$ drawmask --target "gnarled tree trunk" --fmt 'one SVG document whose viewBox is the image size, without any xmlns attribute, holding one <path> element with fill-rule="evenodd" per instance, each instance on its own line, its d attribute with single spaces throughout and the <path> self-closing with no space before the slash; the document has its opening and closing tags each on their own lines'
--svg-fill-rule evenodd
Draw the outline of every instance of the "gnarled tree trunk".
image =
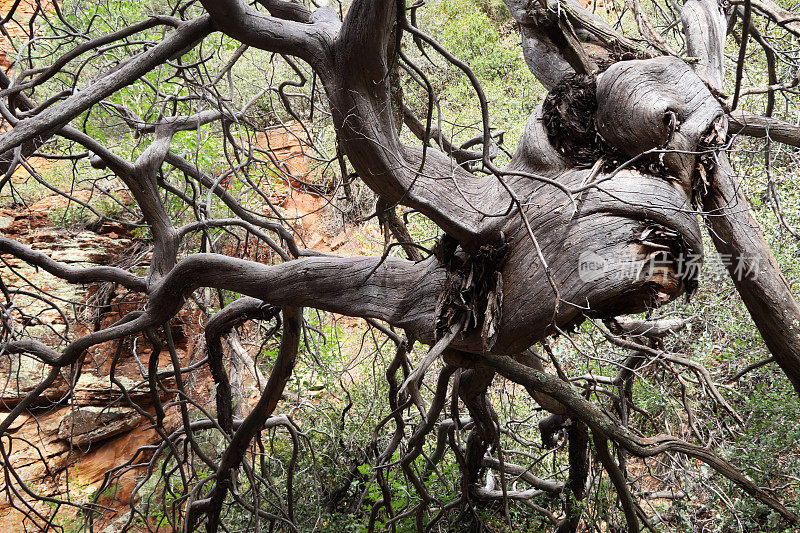
<svg viewBox="0 0 800 533">
<path fill-rule="evenodd" d="M 154 236 L 154 256 L 147 278 L 111 266 L 79 272 L 0 236 L 0 249 L 72 282 L 111 281 L 147 295 L 147 307 L 109 327 L 84 336 L 58 352 L 36 340 L 9 340 L 6 351 L 31 353 L 54 368 L 48 379 L 0 423 L 1 432 L 58 376 L 55 370 L 75 363 L 93 345 L 162 326 L 177 313 L 192 290 L 207 286 L 248 296 L 218 313 L 209 323 L 209 361 L 217 387 L 217 423 L 231 439 L 214 474 L 215 485 L 190 497 L 184 529 L 190 532 L 204 516 L 212 532 L 251 438 L 268 422 L 289 377 L 298 348 L 302 306 L 383 321 L 434 347 L 426 361 L 442 354 L 450 365 L 442 375 L 444 391 L 458 366 L 462 397 L 475 422 L 465 453 L 464 488 L 469 493 L 498 434 L 485 393 L 496 372 L 524 385 L 544 407 L 569 420 L 570 489 L 576 500 L 584 496 L 589 430 L 600 449 L 600 459 L 620 493 L 628 524 L 635 523 L 635 510 L 622 473 L 606 448 L 608 440 L 643 458 L 666 450 L 684 453 L 707 463 L 792 522 L 796 515 L 708 450 L 671 438 L 646 439 L 634 434 L 581 397 L 568 383 L 552 377 L 525 352 L 530 346 L 589 317 L 609 318 L 653 309 L 695 290 L 703 248 L 699 214 L 703 213 L 718 250 L 758 263 L 759 277 L 734 281 L 775 358 L 800 395 L 800 310 L 751 217 L 737 207 L 744 204 L 724 154 L 717 154 L 726 134 L 725 109 L 719 101 L 727 14 L 712 0 L 687 0 L 682 18 L 692 64 L 673 56 L 653 57 L 570 0 L 558 10 L 521 0 L 505 0 L 521 30 L 526 63 L 551 93 L 529 118 L 517 151 L 506 168 L 495 168 L 490 157 L 490 134 L 486 125 L 479 172 L 430 145 L 430 124 L 422 132 L 424 147 L 403 145 L 398 134 L 403 118 L 393 85 L 403 31 L 438 47 L 406 20 L 405 4 L 396 0 L 355 0 L 341 23 L 331 8 L 313 10 L 278 0 L 261 0 L 269 15 L 238 0 L 202 0 L 208 14 L 192 21 L 167 21 L 177 29 L 157 47 L 40 114 L 17 121 L 0 139 L 0 155 L 35 144 L 40 137 L 58 134 L 83 145 L 128 184 Z M 164 121 L 154 128 L 155 140 L 134 163 L 128 163 L 68 123 L 121 87 L 205 37 L 213 27 L 250 46 L 300 58 L 313 67 L 328 97 L 339 146 L 362 181 L 380 197 L 382 206 L 406 205 L 425 215 L 446 233 L 432 256 L 418 262 L 396 258 L 344 258 L 290 247 L 291 255 L 276 245 L 285 261 L 273 266 L 211 253 L 178 258 L 179 242 L 191 228 L 174 228 L 160 199 L 159 171 L 165 161 L 214 190 L 218 185 L 168 148 L 174 134 L 220 118 L 221 111 Z M 222 367 L 221 336 L 235 321 L 266 314 L 268 306 L 282 307 L 285 324 L 280 354 L 257 408 L 242 421 L 234 420 L 228 375 Z M 242 210 L 242 224 L 282 232 Z M 596 49 L 590 55 L 576 36 L 575 29 L 589 34 Z M 573 515 L 559 524 L 559 531 L 576 530 L 581 515 Z M 401 389 L 413 392 L 419 374 L 411 374 Z M 438 417 L 444 397 L 430 409 Z M 419 454 L 411 450 L 404 465 Z"/>
</svg>

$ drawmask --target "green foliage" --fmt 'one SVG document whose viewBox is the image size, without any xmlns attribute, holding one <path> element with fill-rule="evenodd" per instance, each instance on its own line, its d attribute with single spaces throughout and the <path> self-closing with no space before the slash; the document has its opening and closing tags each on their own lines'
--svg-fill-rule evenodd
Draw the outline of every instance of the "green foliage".
<svg viewBox="0 0 800 533">
<path fill-rule="evenodd" d="M 436 5 L 436 21 L 443 30 L 437 35 L 443 45 L 461 60 L 468 64 L 480 81 L 496 81 L 504 77 L 516 74 L 520 69 L 519 60 L 519 49 L 508 44 L 485 12 L 474 3 L 466 0 L 443 0 Z M 460 99 L 454 98 L 452 103 L 457 103 Z"/>
<path fill-rule="evenodd" d="M 420 13 L 420 25 L 451 53 L 469 66 L 481 84 L 487 98 L 492 125 L 505 131 L 509 151 L 513 151 L 525 125 L 527 116 L 546 93 L 524 64 L 519 43 L 519 35 L 502 1 L 488 0 L 476 3 L 469 0 L 438 0 L 431 9 Z M 416 50 L 412 50 L 415 60 L 430 76 L 434 90 L 440 99 L 443 117 L 453 124 L 445 129 L 446 134 L 456 140 L 463 142 L 479 133 L 481 121 L 479 102 L 472 84 L 463 72 L 428 50 L 434 59 L 435 67 Z M 420 97 L 419 104 L 425 110 L 426 98 Z M 413 93 L 419 89 L 410 84 L 407 89 Z"/>
<path fill-rule="evenodd" d="M 67 206 L 54 208 L 48 214 L 52 223 L 57 226 L 68 228 L 79 228 L 99 222 L 101 217 L 113 219 L 119 215 L 122 211 L 122 207 L 112 199 L 106 196 L 101 196 L 86 202 L 89 207 L 76 202 L 67 202 Z"/>
<path fill-rule="evenodd" d="M 399 513 L 418 503 L 399 467 L 376 471 L 371 446 L 384 444 L 392 437 L 388 424 L 372 432 L 388 414 L 386 381 L 383 374 L 394 352 L 390 342 L 366 351 L 369 338 L 362 325 L 338 321 L 328 315 L 307 310 L 300 357 L 288 390 L 302 399 L 291 406 L 291 416 L 305 432 L 296 469 L 294 493 L 298 521 L 304 531 L 365 532 L 373 505 L 384 497 L 376 477 L 385 474 L 392 507 Z M 796 421 L 800 405 L 785 377 L 772 364 L 745 376 L 735 385 L 724 385 L 736 371 L 769 355 L 727 276 L 717 276 L 707 263 L 698 293 L 690 304 L 675 304 L 658 312 L 702 317 L 702 323 L 668 341 L 664 349 L 705 365 L 727 400 L 744 416 L 746 426 L 731 432 L 732 418 L 709 403 L 696 376 L 687 372 L 681 384 L 655 363 L 640 372 L 633 393 L 639 425 L 654 434 L 666 431 L 696 441 L 686 422 L 685 407 L 694 410 L 696 430 L 759 484 L 790 495 L 800 493 L 800 430 Z M 485 90 L 493 126 L 505 129 L 509 152 L 521 136 L 527 117 L 545 94 L 523 63 L 517 32 L 501 0 L 438 0 L 420 11 L 420 25 L 455 56 L 468 64 Z M 431 80 L 439 105 L 433 120 L 442 119 L 446 134 L 458 144 L 479 133 L 481 116 L 474 88 L 462 72 L 427 49 L 433 65 L 407 40 L 405 50 Z M 736 519 L 751 531 L 779 531 L 779 520 L 737 490 L 723 485 L 724 493 L 693 489 L 692 500 L 655 504 L 676 530 L 692 530 L 701 511 L 713 516 L 732 503 L 738 516 L 730 521 L 711 519 L 715 531 L 736 531 Z M 762 143 L 743 145 L 759 154 L 734 153 L 734 160 L 745 176 L 744 188 L 790 285 L 797 291 L 800 275 L 798 243 L 780 223 L 765 193 Z M 614 376 L 626 352 L 608 344 L 594 323 L 586 322 L 568 339 L 561 336 L 550 347 L 568 374 Z M 156 120 L 164 110 L 157 104 L 163 94 L 174 94 L 176 113 L 190 114 L 198 110 L 196 100 L 186 99 L 186 86 L 172 79 L 173 67 L 163 66 L 108 98 L 108 103 L 123 105 L 144 120 Z M 83 1 L 66 4 L 65 15 L 78 28 L 90 23 L 97 34 L 116 28 L 117 16 L 132 20 L 154 13 L 170 13 L 169 2 Z M 224 133 L 215 125 L 176 134 L 171 148 L 214 177 L 227 166 Z M 150 137 L 129 135 L 129 130 L 109 108 L 100 108 L 77 119 L 86 121 L 88 133 L 127 159 L 135 159 L 149 147 Z M 256 97 L 257 80 L 298 78 L 286 61 L 264 62 L 260 52 L 249 49 L 247 59 L 235 67 L 236 90 L 229 96 L 241 103 Z M 800 188 L 796 187 L 796 150 L 773 153 L 773 178 L 782 200 L 785 222 L 796 229 L 800 223 Z M 284 430 L 270 430 L 269 449 L 259 450 L 264 462 L 252 467 L 273 484 L 275 495 L 287 493 L 286 473 L 292 458 L 292 442 Z M 489 391 L 503 423 L 517 419 L 534 423 L 543 416 L 526 392 L 503 383 Z M 423 482 L 430 494 L 446 505 L 460 488 L 457 460 L 449 452 Z M 172 505 L 185 490 L 176 477 L 155 479 L 141 492 L 154 502 L 146 515 L 160 521 L 177 515 L 164 516 L 162 502 Z M 239 44 L 219 33 L 181 59 L 186 63 L 210 55 L 209 70 L 222 65 Z M 594 507 L 586 506 L 586 517 L 605 527 L 612 516 L 615 500 L 607 478 L 598 477 L 594 490 Z M 254 108 L 261 126 L 292 119 L 270 93 L 258 95 Z M 232 178 L 228 190 L 233 196 L 248 195 L 245 178 L 271 185 L 276 181 L 276 169 L 266 164 L 247 175 Z M 74 203 L 50 214 L 54 223 L 73 228 L 91 221 L 91 212 Z M 427 219 L 416 214 L 409 225 L 412 236 L 429 248 L 442 230 Z M 518 531 L 543 531 L 542 519 L 521 506 L 511 506 L 511 517 Z M 427 113 L 427 97 L 406 77 L 403 85 L 410 105 L 421 118 Z M 530 471 L 536 474 L 552 471 L 563 481 L 566 451 L 558 450 L 549 465 L 531 461 Z M 276 359 L 280 340 L 277 336 L 264 344 L 255 362 L 268 374 Z M 488 506 L 475 513 L 497 531 L 508 530 L 500 511 Z M 176 195 L 166 194 L 166 208 L 177 224 L 182 221 L 184 204 Z M 89 203 L 105 217 L 120 216 L 119 206 L 102 197 Z M 89 61 L 76 85 L 83 86 L 110 66 Z M 213 457 L 222 448 L 220 435 L 209 431 L 201 445 Z M 246 517 L 238 515 L 231 504 L 224 521 L 233 529 L 246 527 Z M 39 97 L 52 96 L 74 81 L 62 74 Z M 756 60 L 749 73 L 751 85 L 764 85 L 766 79 Z M 441 529 L 464 530 L 464 517 L 450 517 Z M 335 154 L 334 136 L 320 132 L 320 146 Z M 587 389 L 589 397 L 612 412 L 614 402 Z M 397 531 L 416 531 L 413 515 L 396 523 Z M 323 500 L 343 488 L 344 496 L 323 512 Z M 265 496 L 261 506 L 270 513 L 279 506 L 272 494 Z M 134 41 L 121 49 L 121 56 L 141 51 Z M 222 218 L 229 212 L 215 202 L 211 215 Z M 166 174 L 165 180 L 180 187 L 182 176 Z M 378 530 L 388 526 L 387 514 L 378 513 Z M 520 436 L 538 444 L 538 434 L 520 431 Z M 411 466 L 416 471 L 425 471 L 424 455 Z M 94 178 L 98 173 L 81 162 L 80 171 Z M 195 470 L 200 479 L 210 474 L 200 463 Z M 147 228 L 136 228 L 135 237 L 148 238 Z M 239 295 L 222 291 L 225 305 Z M 158 28 L 143 33 L 142 38 L 159 37 Z M 426 349 L 418 345 L 411 359 L 422 357 Z M 503 447 L 520 447 L 504 437 Z M 308 98 L 309 86 L 296 90 Z M 66 176 L 47 176 L 63 184 Z M 153 95 L 152 86 L 158 86 L 162 95 Z M 213 240 L 222 230 L 209 230 Z M 238 142 L 251 143 L 244 133 Z"/>
<path fill-rule="evenodd" d="M 478 0 L 474 3 L 487 15 L 494 25 L 508 24 L 513 22 L 513 20 L 507 6 L 503 0 Z"/>
</svg>

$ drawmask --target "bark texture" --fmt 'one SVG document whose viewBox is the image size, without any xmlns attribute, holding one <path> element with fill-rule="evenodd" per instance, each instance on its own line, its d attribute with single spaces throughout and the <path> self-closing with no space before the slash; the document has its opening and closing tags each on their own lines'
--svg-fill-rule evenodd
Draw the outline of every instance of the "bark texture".
<svg viewBox="0 0 800 533">
<path fill-rule="evenodd" d="M 208 13 L 192 20 L 165 19 L 175 29 L 161 42 L 41 112 L 19 120 L 13 113 L 35 109 L 22 95 L 8 114 L 14 127 L 0 138 L 0 160 L 8 171 L 54 134 L 86 147 L 96 168 L 108 168 L 127 185 L 153 237 L 152 259 L 146 277 L 116 266 L 76 269 L 2 236 L 0 250 L 71 283 L 112 282 L 144 295 L 146 306 L 57 350 L 36 339 L 10 339 L 2 348 L 10 354 L 30 354 L 53 368 L 47 378 L 0 423 L 0 434 L 59 377 L 59 369 L 77 364 L 92 346 L 144 332 L 153 345 L 152 366 L 166 344 L 175 369 L 180 366 L 167 325 L 197 289 L 212 288 L 245 296 L 213 315 L 206 328 L 208 362 L 216 388 L 216 418 L 195 426 L 183 408 L 184 432 L 218 427 L 228 440 L 216 464 L 192 441 L 197 455 L 213 467 L 213 483 L 201 484 L 186 498 L 185 532 L 205 521 L 209 531 L 217 531 L 227 497 L 237 497 L 237 475 L 254 437 L 266 427 L 284 426 L 296 440 L 296 430 L 286 418 L 272 416 L 291 374 L 299 350 L 303 306 L 386 323 L 403 330 L 410 340 L 380 325 L 399 348 L 387 374 L 396 433 L 381 459 L 388 462 L 405 436 L 402 410 L 414 404 L 424 416 L 399 464 L 423 501 L 411 512 L 422 530 L 424 509 L 434 501 L 413 466 L 444 407 L 451 378 L 453 411 L 445 433 L 460 425 L 458 400 L 470 411 L 470 432 L 465 446 L 449 441 L 461 465 L 463 500 L 497 495 L 492 481 L 480 491 L 475 487 L 486 465 L 496 465 L 502 475 L 520 471 L 489 455 L 499 449 L 500 430 L 487 392 L 497 373 L 523 385 L 540 405 L 554 414 L 541 428 L 547 445 L 555 445 L 565 431 L 570 467 L 565 487 L 528 477 L 548 492 L 569 492 L 557 531 L 576 531 L 590 478 L 590 441 L 616 490 L 629 530 L 638 530 L 637 510 L 625 476 L 624 452 L 643 457 L 671 451 L 701 460 L 792 523 L 798 519 L 791 510 L 705 448 L 667 436 L 645 438 L 627 429 L 630 376 L 647 356 L 660 357 L 653 338 L 686 325 L 613 322 L 625 335 L 649 337 L 645 345 L 616 340 L 631 351 L 629 370 L 606 380 L 619 390 L 620 422 L 581 396 L 567 380 L 550 376 L 530 346 L 590 318 L 613 319 L 621 315 L 650 311 L 696 289 L 699 263 L 702 257 L 701 208 L 718 251 L 757 262 L 758 276 L 733 279 L 774 357 L 800 395 L 800 309 L 746 206 L 721 145 L 726 141 L 725 107 L 720 101 L 729 13 L 714 0 L 687 0 L 681 15 L 690 61 L 667 55 L 656 57 L 571 0 L 559 4 L 506 0 L 520 31 L 526 64 L 551 93 L 529 118 L 517 151 L 505 168 L 495 168 L 487 102 L 471 70 L 406 20 L 406 5 L 396 0 L 354 0 L 341 22 L 333 8 L 310 9 L 280 0 L 259 0 L 266 12 L 239 0 L 201 0 Z M 301 59 L 311 66 L 328 99 L 339 151 L 379 200 L 378 215 L 404 247 L 409 260 L 392 257 L 350 258 L 300 249 L 285 228 L 242 207 L 220 183 L 225 176 L 210 177 L 169 148 L 174 135 L 220 119 L 226 128 L 241 117 L 222 110 L 166 119 L 138 128 L 154 136 L 136 160 L 130 163 L 69 122 L 149 71 L 192 48 L 215 29 L 249 46 Z M 454 147 L 435 129 L 441 151 L 430 144 L 435 131 L 398 105 L 396 71 L 404 32 L 450 59 L 475 84 L 484 120 L 480 151 Z M 224 369 L 223 336 L 246 319 L 277 320 L 279 308 L 283 319 L 280 352 L 253 411 L 240 420 L 239 378 Z M 268 245 L 283 262 L 271 265 L 213 253 L 179 254 L 188 233 L 237 224 Z M 207 189 L 207 205 L 192 202 L 199 221 L 175 228 L 162 199 L 164 189 L 185 200 L 164 178 L 163 167 L 174 167 Z M 446 233 L 430 255 L 423 259 L 394 209 L 402 204 L 426 216 Z M 732 133 L 773 133 L 788 143 L 800 144 L 797 128 L 736 115 Z M 420 377 L 441 354 L 447 363 L 438 378 L 434 402 L 428 407 L 419 394 Z M 414 339 L 434 347 L 416 370 L 411 371 L 404 353 Z M 241 220 L 212 220 L 211 195 L 229 207 Z M 372 508 L 393 515 L 387 480 L 377 475 L 384 499 Z M 404 145 L 399 134 L 404 122 L 424 145 Z M 789 25 L 782 12 L 761 1 L 754 5 Z M 156 421 L 163 422 L 164 412 L 156 396 Z M 0 76 L 4 91 L 15 91 L 10 79 Z M 721 405 L 728 406 L 709 380 L 707 384 Z M 402 367 L 406 381 L 399 387 L 395 373 Z M 290 494 L 285 516 L 294 521 Z M 672 355 L 663 359 L 698 367 Z M 671 50 L 651 34 L 661 52 Z M 619 461 L 613 458 L 609 443 L 618 447 Z M 165 344 L 154 332 L 165 326 Z M 154 391 L 157 372 L 148 374 Z M 164 449 L 174 445 L 166 435 Z"/>
</svg>

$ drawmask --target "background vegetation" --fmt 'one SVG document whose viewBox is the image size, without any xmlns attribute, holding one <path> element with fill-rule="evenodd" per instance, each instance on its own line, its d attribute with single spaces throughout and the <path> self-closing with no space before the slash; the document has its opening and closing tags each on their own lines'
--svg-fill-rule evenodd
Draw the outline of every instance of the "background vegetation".
<svg viewBox="0 0 800 533">
<path fill-rule="evenodd" d="M 301 531 L 354 532 L 373 530 L 416 531 L 412 510 L 418 496 L 397 465 L 376 470 L 376 456 L 392 437 L 385 374 L 396 348 L 385 333 L 362 322 L 306 310 L 302 354 L 279 411 L 291 416 L 297 435 L 275 426 L 249 467 L 258 472 L 265 486 L 238 489 L 267 513 L 279 514 L 286 507 L 287 471 L 293 469 L 294 516 Z M 710 243 L 699 290 L 690 303 L 678 302 L 657 311 L 657 317 L 693 318 L 690 329 L 665 340 L 664 351 L 679 354 L 707 368 L 720 393 L 742 420 L 708 399 L 705 383 L 695 373 L 655 363 L 641 370 L 635 386 L 638 427 L 647 434 L 670 433 L 714 448 L 761 485 L 800 509 L 800 404 L 789 383 L 772 363 L 739 375 L 741 370 L 770 356 Z M 346 224 L 367 247 L 382 247 L 375 238 L 374 199 L 355 182 L 347 193 L 347 175 L 333 162 L 336 148 L 324 100 L 315 84 L 277 86 L 272 80 L 314 80 L 309 68 L 250 48 L 229 72 L 225 95 L 175 77 L 167 64 L 80 117 L 92 135 L 125 159 L 134 160 L 147 149 L 153 137 L 133 133 L 115 105 L 131 110 L 140 119 L 152 120 L 164 113 L 164 101 L 190 115 L 206 98 L 248 103 L 247 120 L 261 128 L 296 121 L 281 100 L 287 97 L 298 115 L 320 117 L 308 124 L 308 154 L 317 161 L 308 181 L 318 186 L 334 183 L 330 198 L 336 224 Z M 485 90 L 495 131 L 503 133 L 499 164 L 508 161 L 532 111 L 546 94 L 524 64 L 516 26 L 500 0 L 431 0 L 417 12 L 417 24 L 472 68 Z M 780 531 L 779 519 L 703 466 L 679 457 L 666 456 L 631 466 L 641 477 L 637 484 L 656 531 Z M 734 145 L 733 159 L 756 215 L 794 293 L 798 295 L 800 196 L 797 186 L 797 149 L 744 139 Z M 490 391 L 502 425 L 517 430 L 500 438 L 509 459 L 544 477 L 566 481 L 567 452 L 562 442 L 554 451 L 543 447 L 535 424 L 546 415 L 522 388 L 498 378 Z M 476 94 L 466 77 L 449 63 L 423 57 L 408 39 L 403 49 L 429 76 L 436 96 L 433 120 L 456 145 L 481 132 Z M 573 334 L 552 339 L 542 350 L 554 353 L 568 376 L 614 375 L 626 352 L 608 342 L 596 324 L 588 320 Z M 547 515 L 535 507 L 554 503 L 546 493 L 534 501 L 475 505 L 467 512 L 446 515 L 433 529 L 535 532 L 551 529 Z M 252 143 L 251 131 L 230 123 L 224 132 L 214 123 L 176 135 L 172 147 L 184 157 L 215 176 L 238 163 L 226 149 L 228 142 Z M 16 207 L 50 195 L 45 183 L 67 191 L 105 180 L 113 185 L 114 176 L 82 158 L 46 168 L 2 198 L 3 206 Z M 170 2 L 84 1 L 63 2 L 66 19 L 99 35 L 148 14 L 170 12 Z M 141 491 L 133 523 L 150 527 L 176 520 L 185 486 L 171 474 L 172 465 L 164 461 Z M 147 243 L 149 236 L 135 208 L 97 194 L 84 205 L 72 204 L 49 213 L 53 224 L 76 230 L 104 220 L 116 220 L 134 229 L 135 239 Z M 597 477 L 583 513 L 587 531 L 618 531 L 623 518 L 613 504 L 616 497 L 598 464 L 592 466 Z M 424 458 L 435 453 L 433 440 L 412 466 L 442 507 L 455 500 L 459 487 L 457 458 L 448 453 L 430 473 Z M 269 194 L 289 188 L 275 164 L 251 167 L 232 177 L 229 191 L 251 206 L 263 201 L 253 183 Z M 218 33 L 181 59 L 182 63 L 211 58 L 203 67 L 212 71 L 224 66 L 240 45 Z M 263 374 L 268 374 L 277 356 L 279 335 L 261 344 L 259 330 L 243 328 L 240 332 Z M 427 96 L 410 75 L 402 78 L 407 105 L 421 118 L 428 112 Z M 595 11 L 606 20 L 629 28 L 635 24 L 626 3 L 607 1 Z M 410 230 L 421 245 L 431 248 L 439 230 L 418 213 L 411 216 Z M 751 86 L 766 84 L 763 58 L 754 46 L 747 61 L 746 79 Z M 230 530 L 250 530 L 252 515 L 231 504 L 223 518 Z M 76 83 L 75 78 L 58 76 L 32 96 L 41 102 Z M 105 53 L 100 61 L 88 61 L 80 71 L 79 86 L 113 67 Z M 166 192 L 167 205 L 176 224 L 193 220 L 184 201 Z M 788 121 L 800 120 L 794 100 L 787 98 L 778 101 L 775 114 Z M 212 229 L 196 239 L 230 244 L 243 236 Z M 788 49 L 797 49 L 796 42 L 773 27 L 760 27 Z M 374 504 L 389 495 L 396 513 L 393 519 L 374 511 Z M 613 401 L 596 393 L 591 385 L 576 381 L 593 400 L 611 410 Z M 222 436 L 211 430 L 202 446 L 210 455 L 220 448 Z M 49 154 L 82 152 L 63 140 L 48 145 Z M 165 172 L 162 178 L 182 191 L 188 189 L 181 175 Z M 656 22 L 666 23 L 660 3 L 645 6 Z M 137 51 L 137 41 L 131 39 L 119 52 L 120 59 Z M 221 294 L 208 297 L 209 311 L 220 308 L 226 297 Z M 214 218 L 233 215 L 223 204 L 213 202 Z M 430 398 L 436 372 L 431 372 L 422 393 Z M 159 39 L 159 28 L 140 34 L 141 40 Z M 417 344 L 410 358 L 419 361 L 427 349 Z M 763 100 L 751 97 L 743 103 L 757 111 Z M 686 494 L 648 499 L 647 492 Z M 58 49 L 39 53 L 43 65 Z M 292 439 L 298 439 L 300 454 L 293 456 Z M 250 387 L 244 404 L 259 394 Z M 681 44 L 667 32 L 676 50 Z"/>
</svg>

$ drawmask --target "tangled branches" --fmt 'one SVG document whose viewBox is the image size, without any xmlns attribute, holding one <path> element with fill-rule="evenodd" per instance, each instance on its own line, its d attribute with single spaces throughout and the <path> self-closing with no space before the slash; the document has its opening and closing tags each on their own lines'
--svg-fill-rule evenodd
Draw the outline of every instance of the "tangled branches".
<svg viewBox="0 0 800 533">
<path fill-rule="evenodd" d="M 783 502 L 792 484 L 769 488 L 722 450 L 750 425 L 716 370 L 684 353 L 687 319 L 652 317 L 657 308 L 697 289 L 697 270 L 681 270 L 687 255 L 702 259 L 703 241 L 696 210 L 701 208 L 716 248 L 739 262 L 759 261 L 759 276 L 734 278 L 734 284 L 788 382 L 800 391 L 800 342 L 793 332 L 800 310 L 752 216 L 729 164 L 726 113 L 759 90 L 741 87 L 747 38 L 742 39 L 732 101 L 723 93 L 725 29 L 734 12 L 712 1 L 690 0 L 660 35 L 638 1 L 631 7 L 649 50 L 575 3 L 558 10 L 507 0 L 531 72 L 552 92 L 532 114 L 516 148 L 490 122 L 489 101 L 475 72 L 422 29 L 421 4 L 370 0 L 320 7 L 280 0 L 165 2 L 149 7 L 109 1 L 94 15 L 87 3 L 16 1 L 2 20 L 7 60 L 0 75 L 2 228 L 0 363 L 5 379 L 0 437 L 4 498 L 16 521 L 36 530 L 59 530 L 68 519 L 95 530 L 111 525 L 129 529 L 340 531 L 350 522 L 382 532 L 551 527 L 558 531 L 681 528 L 679 506 L 690 505 L 701 522 L 715 505 L 727 507 L 736 521 L 742 513 L 727 495 L 733 485 L 758 502 L 757 522 L 798 523 L 797 513 Z M 478 102 L 467 128 L 444 112 L 442 93 L 456 70 Z M 772 49 L 768 116 L 752 124 L 737 114 L 732 132 L 759 135 L 775 126 L 789 145 L 800 136 L 791 124 L 771 120 L 778 80 Z M 783 10 L 758 0 L 741 13 L 744 33 L 770 49 L 751 23 L 754 10 L 795 32 Z M 674 58 L 678 42 L 697 60 Z"/>
</svg>

